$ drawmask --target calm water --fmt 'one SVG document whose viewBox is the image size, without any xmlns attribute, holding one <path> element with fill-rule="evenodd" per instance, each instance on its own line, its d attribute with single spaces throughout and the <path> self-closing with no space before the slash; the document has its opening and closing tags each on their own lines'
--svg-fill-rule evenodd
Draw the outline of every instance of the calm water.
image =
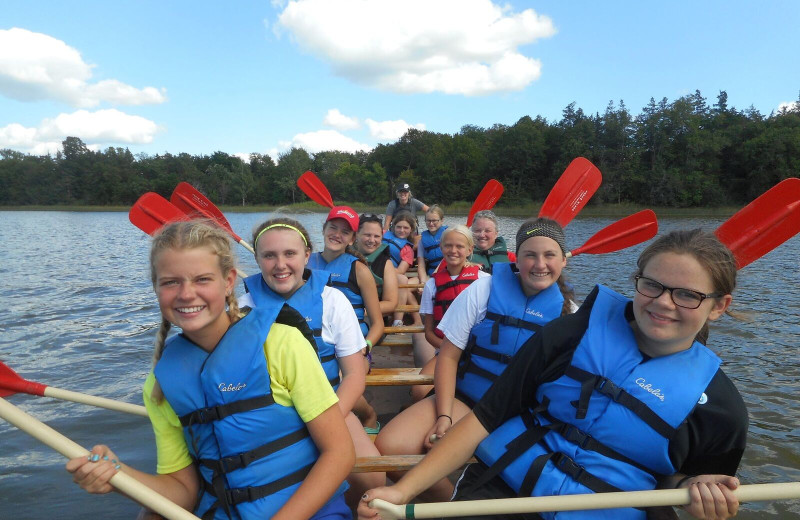
<svg viewBox="0 0 800 520">
<path fill-rule="evenodd" d="M 150 367 L 152 343 L 159 316 L 150 284 L 147 262 L 148 238 L 130 223 L 125 213 L 0 212 L 0 282 L 5 303 L 0 320 L 0 359 L 25 378 L 60 388 L 141 404 L 141 385 Z M 742 271 L 734 307 L 748 312 L 752 321 L 743 324 L 726 317 L 714 324 L 710 346 L 724 358 L 726 372 L 737 385 L 750 409 L 750 440 L 739 474 L 745 483 L 800 481 L 800 405 L 795 397 L 800 387 L 800 367 L 797 353 L 800 334 L 800 239 L 796 238 Z M 133 517 L 139 507 L 118 495 L 89 496 L 72 483 L 61 456 L 0 420 L 0 519 L 104 518 Z M 100 443 L 109 444 L 124 461 L 145 471 L 155 471 L 154 444 L 149 422 L 144 418 L 46 398 L 15 394 L 10 401 L 87 448 Z M 568 272 L 580 299 L 599 281 L 631 296 L 629 277 L 640 247 L 613 254 L 580 256 L 569 261 Z M 745 505 L 739 518 L 800 518 L 800 501 Z M 578 219 L 568 226 L 568 246 L 575 249 L 612 219 Z M 265 215 L 229 213 L 233 228 L 244 237 Z M 720 220 L 662 220 L 661 230 L 692 226 L 714 229 Z M 298 216 L 320 245 L 322 214 L 307 214 Z M 256 272 L 255 263 L 241 247 L 241 268 L 248 273 Z M 520 219 L 505 219 L 502 233 L 513 238 Z"/>
</svg>

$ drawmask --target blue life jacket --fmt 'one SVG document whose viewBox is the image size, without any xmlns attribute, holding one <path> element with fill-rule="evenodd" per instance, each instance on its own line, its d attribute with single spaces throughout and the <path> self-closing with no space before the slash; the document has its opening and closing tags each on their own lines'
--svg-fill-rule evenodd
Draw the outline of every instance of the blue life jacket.
<svg viewBox="0 0 800 520">
<path fill-rule="evenodd" d="M 462 396 L 474 401 L 465 403 L 471 407 L 479 400 L 505 368 L 521 346 L 546 323 L 561 315 L 564 300 L 557 283 L 531 297 L 527 297 L 523 292 L 515 264 L 507 263 L 495 264 L 491 280 L 491 290 L 485 319 L 471 328 L 470 339 L 460 360 L 456 388 Z"/>
<path fill-rule="evenodd" d="M 270 518 L 281 508 L 296 490 L 318 458 L 319 453 L 303 421 L 294 408 L 275 403 L 270 386 L 270 376 L 263 349 L 266 338 L 281 308 L 266 307 L 253 310 L 229 329 L 211 354 L 180 334 L 169 339 L 153 371 L 166 399 L 180 419 L 190 455 L 197 461 L 202 480 L 203 493 L 195 512 L 207 518 Z M 344 482 L 335 494 L 337 498 L 347 488 Z"/>
<path fill-rule="evenodd" d="M 422 231 L 420 245 L 423 249 L 423 255 L 425 259 L 426 269 L 428 275 L 431 276 L 438 265 L 443 260 L 443 255 L 440 246 L 440 244 L 443 232 L 447 229 L 447 226 L 441 226 L 434 236 L 428 230 Z"/>
<path fill-rule="evenodd" d="M 659 476 L 673 474 L 677 471 L 669 457 L 669 442 L 698 403 L 703 403 L 704 391 L 720 367 L 720 359 L 702 344 L 695 342 L 689 349 L 670 355 L 649 359 L 643 358 L 625 314 L 628 299 L 605 287 L 601 286 L 591 311 L 588 328 L 573 355 L 570 365 L 562 377 L 537 388 L 537 408 L 507 421 L 480 444 L 476 452 L 477 457 L 490 467 L 482 479 L 498 474 L 521 496 L 540 496 L 654 489 Z M 543 514 L 544 518 L 573 519 L 645 519 L 646 512 L 631 508 L 609 510 Z"/>
<path fill-rule="evenodd" d="M 358 319 L 363 336 L 367 335 L 369 328 L 364 320 L 365 316 L 365 308 L 357 280 L 356 270 L 354 264 L 359 261 L 357 257 L 347 253 L 340 255 L 330 263 L 326 262 L 321 253 L 312 253 L 309 259 L 308 267 L 313 270 L 323 270 L 330 273 L 330 278 L 328 285 L 341 291 L 347 298 L 350 302 Z"/>
<path fill-rule="evenodd" d="M 335 353 L 335 346 L 322 340 L 322 317 L 323 311 L 322 292 L 329 280 L 329 273 L 325 271 L 318 271 L 306 269 L 302 277 L 307 281 L 287 299 L 271 290 L 260 273 L 246 277 L 243 281 L 247 291 L 258 308 L 265 306 L 280 308 L 286 303 L 303 315 L 312 332 L 316 345 L 317 353 L 326 375 L 334 388 L 337 389 L 340 382 L 338 362 Z"/>
<path fill-rule="evenodd" d="M 383 236 L 383 242 L 388 245 L 391 259 L 396 268 L 402 260 L 399 252 L 407 245 L 413 248 L 413 244 L 407 240 L 396 237 L 392 231 L 386 231 Z"/>
</svg>

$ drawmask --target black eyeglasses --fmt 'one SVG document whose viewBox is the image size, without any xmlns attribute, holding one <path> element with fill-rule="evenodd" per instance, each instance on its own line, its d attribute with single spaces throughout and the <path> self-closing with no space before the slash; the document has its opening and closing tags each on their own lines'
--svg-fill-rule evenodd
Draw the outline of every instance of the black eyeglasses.
<svg viewBox="0 0 800 520">
<path fill-rule="evenodd" d="M 690 289 L 668 287 L 657 281 L 640 275 L 634 277 L 636 291 L 645 296 L 651 298 L 657 298 L 661 296 L 665 290 L 670 292 L 671 299 L 675 305 L 681 307 L 689 309 L 697 309 L 706 298 L 716 298 L 724 295 L 724 293 L 718 292 L 706 294 Z"/>
<path fill-rule="evenodd" d="M 425 222 L 431 224 L 437 223 L 441 221 L 441 219 L 427 219 L 426 217 Z"/>
</svg>

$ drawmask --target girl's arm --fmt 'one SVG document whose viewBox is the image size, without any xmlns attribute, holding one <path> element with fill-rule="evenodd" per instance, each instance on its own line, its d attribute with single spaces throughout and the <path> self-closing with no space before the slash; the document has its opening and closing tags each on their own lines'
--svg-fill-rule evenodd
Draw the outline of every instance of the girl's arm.
<svg viewBox="0 0 800 520">
<path fill-rule="evenodd" d="M 409 263 L 404 260 L 402 260 L 398 265 L 396 268 L 396 272 L 399 274 L 405 274 L 408 269 L 409 269 L 410 265 Z"/>
<path fill-rule="evenodd" d="M 404 275 L 414 260 L 414 251 L 412 247 L 406 244 L 401 250 L 400 255 L 401 261 L 397 267 L 397 272 Z"/>
<path fill-rule="evenodd" d="M 355 462 L 355 455 L 353 443 L 342 416 L 336 406 L 331 406 L 306 424 L 312 438 L 321 454 L 302 483 L 273 518 L 277 520 L 294 520 L 300 518 L 310 518 L 330 499 L 350 472 Z"/>
<path fill-rule="evenodd" d="M 426 448 L 431 446 L 430 437 L 434 434 L 441 438 L 453 425 L 452 419 L 458 363 L 463 351 L 452 343 L 445 337 L 442 341 L 434 373 L 435 405 L 437 419 L 434 425 L 426 435 L 424 441 Z"/>
<path fill-rule="evenodd" d="M 396 504 L 408 503 L 420 493 L 459 468 L 471 457 L 480 442 L 487 437 L 488 433 L 473 414 L 469 413 L 460 420 L 448 433 L 445 437 L 438 441 L 431 451 L 394 486 L 379 488 L 367 491 L 363 497 L 358 509 L 359 519 L 374 518 L 379 511 L 369 508 L 368 502 L 376 498 L 380 498 Z"/>
<path fill-rule="evenodd" d="M 417 267 L 418 276 L 420 283 L 425 284 L 429 278 L 427 274 L 426 262 L 424 256 L 424 248 L 418 247 L 417 261 L 418 269 Z"/>
<path fill-rule="evenodd" d="M 380 305 L 382 314 L 391 315 L 395 310 L 398 304 L 399 299 L 398 290 L 398 283 L 396 270 L 391 260 L 387 260 L 384 265 L 382 301 L 380 301 Z"/>
<path fill-rule="evenodd" d="M 375 281 L 370 271 L 369 267 L 360 262 L 355 262 L 357 281 L 361 294 L 364 303 L 366 316 L 369 318 L 370 324 L 366 339 L 370 341 L 374 345 L 380 341 L 384 327 L 380 301 L 378 297 L 377 288 Z"/>
<path fill-rule="evenodd" d="M 434 329 L 435 329 L 434 320 L 433 316 L 428 314 L 422 314 L 422 316 L 424 327 L 425 338 L 435 349 L 440 349 L 443 340 L 435 334 Z"/>
<path fill-rule="evenodd" d="M 339 407 L 343 416 L 348 416 L 359 397 L 363 395 L 365 388 L 366 373 L 367 371 L 363 351 L 360 351 L 344 357 L 337 358 L 342 375 L 341 382 L 337 390 L 336 394 L 339 399 Z"/>
<path fill-rule="evenodd" d="M 137 470 L 119 461 L 117 457 L 106 445 L 98 445 L 93 447 L 89 456 L 84 456 L 72 459 L 66 464 L 66 470 L 73 474 L 73 480 L 89 493 L 102 494 L 115 490 L 108 481 L 119 471 L 124 472 L 190 512 L 194 509 L 199 489 L 199 483 L 197 471 L 193 464 L 172 473 L 153 475 Z M 88 460 L 95 455 L 98 460 Z M 119 463 L 120 469 L 114 468 Z"/>
</svg>

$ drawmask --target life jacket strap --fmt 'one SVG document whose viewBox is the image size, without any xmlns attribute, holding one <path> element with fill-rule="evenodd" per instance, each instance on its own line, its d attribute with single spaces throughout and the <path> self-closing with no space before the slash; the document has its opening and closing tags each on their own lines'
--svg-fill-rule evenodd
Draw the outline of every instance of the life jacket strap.
<svg viewBox="0 0 800 520">
<path fill-rule="evenodd" d="M 499 340 L 499 328 L 501 324 L 508 326 L 529 330 L 536 332 L 541 331 L 542 325 L 526 321 L 512 316 L 502 315 L 492 312 L 486 312 L 486 319 L 489 319 L 493 321 L 491 336 L 491 344 L 498 344 Z"/>
<path fill-rule="evenodd" d="M 579 400 L 571 402 L 576 408 L 576 418 L 581 419 L 585 418 L 592 392 L 595 391 L 608 397 L 631 411 L 649 426 L 663 437 L 670 440 L 674 437 L 677 431 L 644 403 L 607 378 L 594 374 L 573 366 L 569 366 L 564 374 L 581 383 L 581 391 Z"/>
<path fill-rule="evenodd" d="M 272 394 L 265 395 L 237 401 L 212 407 L 202 408 L 180 417 L 181 426 L 190 426 L 194 424 L 203 424 L 221 420 L 231 415 L 265 407 L 275 403 Z"/>
<path fill-rule="evenodd" d="M 257 500 L 273 494 L 281 490 L 303 481 L 310 471 L 314 464 L 309 464 L 284 477 L 264 485 L 240 488 L 226 489 L 223 491 L 217 491 L 211 483 L 203 480 L 203 490 L 218 499 L 204 515 L 203 518 L 207 518 L 208 513 L 212 519 L 215 511 L 221 503 L 230 517 L 229 507 L 243 503 Z"/>
<path fill-rule="evenodd" d="M 223 474 L 247 467 L 251 463 L 287 447 L 309 437 L 309 433 L 307 428 L 304 427 L 296 431 L 281 437 L 259 447 L 237 455 L 222 458 L 217 460 L 213 459 L 200 459 L 199 462 L 205 466 L 213 470 L 215 474 Z"/>
</svg>

